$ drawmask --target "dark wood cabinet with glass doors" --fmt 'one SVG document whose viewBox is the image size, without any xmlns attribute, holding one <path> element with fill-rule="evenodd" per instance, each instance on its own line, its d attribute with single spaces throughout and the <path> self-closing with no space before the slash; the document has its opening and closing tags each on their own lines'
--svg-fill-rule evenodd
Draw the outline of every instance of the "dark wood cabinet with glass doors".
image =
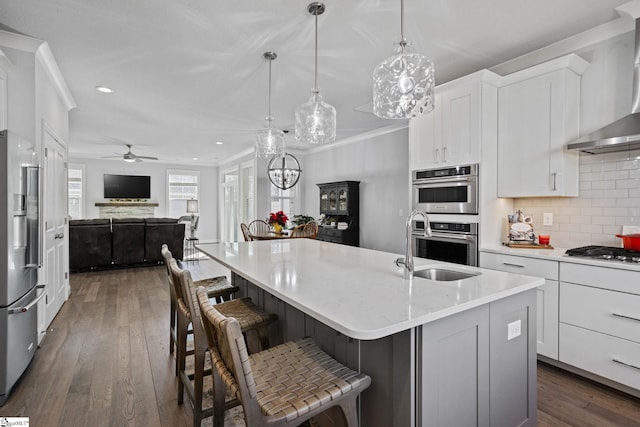
<svg viewBox="0 0 640 427">
<path fill-rule="evenodd" d="M 320 227 L 317 238 L 320 240 L 350 245 L 355 246 L 359 246 L 359 181 L 341 181 L 337 182 L 317 184 L 319 188 L 319 193 L 320 213 L 328 217 L 335 218 L 338 223 L 348 223 L 348 228 L 344 229 L 340 229 L 333 227 Z"/>
</svg>

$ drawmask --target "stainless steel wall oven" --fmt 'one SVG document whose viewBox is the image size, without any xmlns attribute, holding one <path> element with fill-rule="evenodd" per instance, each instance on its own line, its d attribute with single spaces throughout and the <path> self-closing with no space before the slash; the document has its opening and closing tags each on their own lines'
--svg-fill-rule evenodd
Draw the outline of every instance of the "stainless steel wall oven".
<svg viewBox="0 0 640 427">
<path fill-rule="evenodd" d="M 478 214 L 478 164 L 472 164 L 438 169 L 418 170 L 412 172 L 412 179 L 413 207 L 424 211 L 429 214 Z"/>
<path fill-rule="evenodd" d="M 424 221 L 415 221 L 413 227 L 413 233 L 414 255 L 419 257 L 448 262 L 472 266 L 478 266 L 478 223 L 471 223 L 430 222 L 432 233 L 432 237 L 426 237 L 423 235 L 424 229 Z"/>
</svg>

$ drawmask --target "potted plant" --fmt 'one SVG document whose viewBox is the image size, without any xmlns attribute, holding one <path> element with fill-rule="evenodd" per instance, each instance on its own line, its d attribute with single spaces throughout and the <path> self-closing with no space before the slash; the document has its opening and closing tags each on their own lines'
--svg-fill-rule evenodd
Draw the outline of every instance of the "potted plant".
<svg viewBox="0 0 640 427">
<path fill-rule="evenodd" d="M 280 234 L 283 228 L 288 220 L 288 218 L 282 210 L 274 213 L 270 213 L 267 221 L 269 225 L 273 227 L 276 234 Z"/>
<path fill-rule="evenodd" d="M 312 217 L 307 215 L 297 214 L 293 216 L 293 220 L 291 222 L 297 226 L 305 224 L 311 222 L 315 221 L 315 218 Z"/>
</svg>

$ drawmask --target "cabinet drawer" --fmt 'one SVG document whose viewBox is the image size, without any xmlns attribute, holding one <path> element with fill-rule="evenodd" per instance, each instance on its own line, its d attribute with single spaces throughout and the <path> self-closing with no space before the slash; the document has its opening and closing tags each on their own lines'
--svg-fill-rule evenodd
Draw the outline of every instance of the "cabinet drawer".
<svg viewBox="0 0 640 427">
<path fill-rule="evenodd" d="M 482 252 L 480 254 L 480 267 L 513 273 L 541 277 L 552 280 L 558 280 L 558 262 L 554 261 L 501 254 Z"/>
<path fill-rule="evenodd" d="M 560 346 L 559 351 L 560 361 L 577 367 L 633 388 L 640 390 L 640 344 L 574 326 L 560 323 Z"/>
<path fill-rule="evenodd" d="M 568 282 L 610 289 L 615 291 L 626 292 L 640 296 L 640 271 L 625 270 L 565 262 L 560 262 L 560 281 L 564 282 Z"/>
<path fill-rule="evenodd" d="M 606 290 L 598 288 L 583 286 L 561 282 L 560 287 L 560 321 L 566 323 L 604 333 L 640 343 L 640 296 Z"/>
</svg>

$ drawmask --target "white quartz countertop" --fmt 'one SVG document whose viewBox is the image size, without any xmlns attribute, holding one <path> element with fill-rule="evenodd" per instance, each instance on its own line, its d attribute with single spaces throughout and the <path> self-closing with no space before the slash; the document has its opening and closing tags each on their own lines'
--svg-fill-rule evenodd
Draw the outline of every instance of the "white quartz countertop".
<svg viewBox="0 0 640 427">
<path fill-rule="evenodd" d="M 416 270 L 432 265 L 463 272 L 480 272 L 478 276 L 450 282 L 434 281 L 416 277 L 410 280 L 403 278 L 402 269 L 395 265 L 394 260 L 401 255 L 308 239 L 284 239 L 263 241 L 200 244 L 195 246 L 202 252 L 269 293 L 345 335 L 357 339 L 369 340 L 381 338 L 497 300 L 520 293 L 544 284 L 545 279 L 418 258 L 414 259 Z"/>
<path fill-rule="evenodd" d="M 602 260 L 590 258 L 565 255 L 566 248 L 543 249 L 527 248 L 512 248 L 502 245 L 481 247 L 480 252 L 487 252 L 525 257 L 542 259 L 586 265 L 625 270 L 636 271 L 640 272 L 640 263 L 626 262 L 615 260 Z"/>
</svg>

